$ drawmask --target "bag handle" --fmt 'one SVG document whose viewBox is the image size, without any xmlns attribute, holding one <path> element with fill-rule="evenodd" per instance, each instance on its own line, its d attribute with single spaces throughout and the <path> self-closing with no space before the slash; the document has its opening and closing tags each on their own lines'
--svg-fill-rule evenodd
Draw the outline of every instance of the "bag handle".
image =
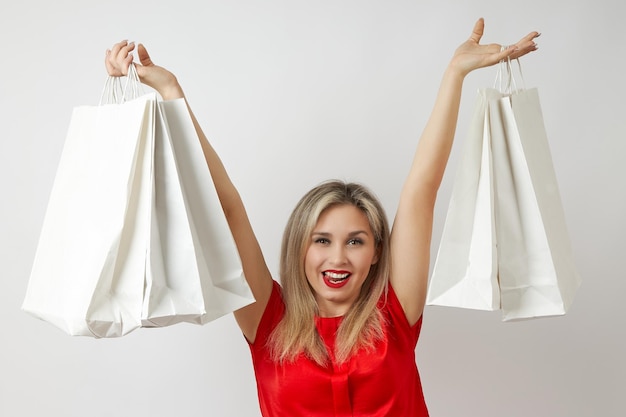
<svg viewBox="0 0 626 417">
<path fill-rule="evenodd" d="M 118 103 L 120 96 L 121 98 L 122 91 L 121 82 L 119 77 L 107 76 L 100 98 L 98 105 L 111 104 Z"/>
<path fill-rule="evenodd" d="M 110 104 L 121 104 L 139 97 L 139 96 L 143 94 L 143 89 L 134 63 L 131 63 L 128 69 L 128 73 L 126 77 L 126 81 L 122 87 L 121 77 L 108 76 L 105 82 L 99 101 L 99 105 Z"/>
<path fill-rule="evenodd" d="M 521 82 L 521 88 L 518 89 L 516 80 L 514 74 L 513 66 L 510 57 L 507 58 L 500 61 L 493 88 L 498 90 L 504 94 L 510 94 L 526 89 L 521 65 L 519 58 L 515 58 L 518 68 L 519 78 Z M 508 46 L 502 46 L 501 51 L 505 50 Z"/>
<path fill-rule="evenodd" d="M 128 75 L 127 75 L 125 87 L 123 92 L 122 101 L 123 102 L 137 98 L 143 93 L 142 86 L 134 63 L 131 63 L 128 69 Z"/>
</svg>

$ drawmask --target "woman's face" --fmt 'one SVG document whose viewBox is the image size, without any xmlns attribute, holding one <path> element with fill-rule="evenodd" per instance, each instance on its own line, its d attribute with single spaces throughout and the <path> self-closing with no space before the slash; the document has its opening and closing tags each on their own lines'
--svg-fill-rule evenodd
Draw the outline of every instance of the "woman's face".
<svg viewBox="0 0 626 417">
<path fill-rule="evenodd" d="M 322 317 L 333 317 L 345 315 L 358 296 L 362 285 L 367 277 L 371 266 L 376 263 L 378 259 L 374 236 L 366 216 L 361 210 L 352 205 L 338 205 L 325 210 L 320 217 L 310 237 L 310 241 L 305 257 L 305 273 L 312 288 Z"/>
</svg>

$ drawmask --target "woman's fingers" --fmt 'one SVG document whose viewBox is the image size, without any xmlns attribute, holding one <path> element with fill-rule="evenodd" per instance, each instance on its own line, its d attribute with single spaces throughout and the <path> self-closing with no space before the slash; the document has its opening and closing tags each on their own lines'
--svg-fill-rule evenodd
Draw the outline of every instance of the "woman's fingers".
<svg viewBox="0 0 626 417">
<path fill-rule="evenodd" d="M 137 52 L 140 63 L 144 66 L 152 66 L 154 65 L 144 45 L 139 43 L 138 47 Z"/>
<path fill-rule="evenodd" d="M 496 57 L 496 62 L 509 58 L 510 59 L 515 59 L 525 55 L 530 52 L 534 51 L 538 49 L 535 39 L 541 34 L 538 32 L 534 31 L 525 36 L 519 41 L 512 45 L 507 46 L 503 46 L 497 45 L 500 50 Z"/>
<path fill-rule="evenodd" d="M 121 41 L 113 45 L 111 49 L 106 51 L 105 64 L 107 71 L 111 76 L 122 76 L 127 75 L 129 65 L 133 62 L 133 57 L 131 53 L 134 49 L 136 45 L 132 42 L 125 41 Z"/>
<path fill-rule="evenodd" d="M 535 39 L 540 36 L 539 32 L 534 31 L 530 33 L 523 38 L 516 44 L 517 48 L 516 49 L 511 56 L 511 58 L 518 58 L 530 52 L 534 51 L 538 49 L 537 43 L 536 43 Z"/>
<path fill-rule="evenodd" d="M 110 76 L 115 76 L 115 69 L 110 60 L 111 50 L 107 49 L 105 55 L 105 65 L 107 72 Z"/>
<path fill-rule="evenodd" d="M 479 44 L 484 32 L 484 20 L 485 19 L 482 18 L 478 19 L 473 28 L 472 33 L 469 39 L 473 42 L 477 44 Z"/>
</svg>

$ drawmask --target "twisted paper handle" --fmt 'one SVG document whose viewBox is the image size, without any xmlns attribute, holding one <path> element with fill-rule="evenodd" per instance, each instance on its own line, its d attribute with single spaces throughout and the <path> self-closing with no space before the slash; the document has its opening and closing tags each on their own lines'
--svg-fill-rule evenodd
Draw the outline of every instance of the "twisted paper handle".
<svg viewBox="0 0 626 417">
<path fill-rule="evenodd" d="M 513 66 L 510 58 L 500 61 L 493 88 L 497 88 L 502 94 L 511 94 L 517 91 L 526 89 L 521 65 L 519 58 L 515 58 L 518 68 L 519 78 L 521 82 L 521 88 L 518 89 L 516 80 L 514 74 Z M 508 46 L 502 46 L 501 51 L 505 50 Z"/>
<path fill-rule="evenodd" d="M 142 87 L 134 62 L 128 67 L 128 73 L 124 86 L 122 86 L 121 77 L 107 76 L 99 101 L 99 105 L 112 104 L 121 104 L 127 101 L 137 98 L 144 93 Z"/>
</svg>

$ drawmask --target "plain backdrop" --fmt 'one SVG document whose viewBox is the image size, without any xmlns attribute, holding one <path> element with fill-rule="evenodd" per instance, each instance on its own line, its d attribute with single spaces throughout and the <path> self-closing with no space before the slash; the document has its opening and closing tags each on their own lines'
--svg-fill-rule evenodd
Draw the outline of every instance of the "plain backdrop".
<svg viewBox="0 0 626 417">
<path fill-rule="evenodd" d="M 231 315 L 201 327 L 183 324 L 163 329 L 140 329 L 123 338 L 99 340 L 69 336 L 20 310 L 53 181 L 73 106 L 97 103 L 105 78 L 104 51 L 122 38 L 145 43 L 155 62 L 176 72 L 197 115 L 239 188 L 272 272 L 276 274 L 282 229 L 295 202 L 308 188 L 330 177 L 367 183 L 381 198 L 391 218 L 419 136 L 433 104 L 441 75 L 456 47 L 468 38 L 476 18 L 486 18 L 485 42 L 512 43 L 532 30 L 540 30 L 539 51 L 521 60 L 527 86 L 538 88 L 577 265 L 584 282 L 569 313 L 562 317 L 502 324 L 499 313 L 428 306 L 416 357 L 432 416 L 524 417 L 529 416 L 624 416 L 623 401 L 626 391 L 626 334 L 624 297 L 626 293 L 626 114 L 624 77 L 626 34 L 623 5 L 619 0 L 548 1 L 544 0 L 316 1 L 279 0 L 257 1 L 138 1 L 13 1 L 0 5 L 0 264 L 2 268 L 0 294 L 0 415 L 65 417 L 104 416 L 259 416 L 254 379 L 247 346 Z M 439 196 L 433 238 L 435 255 L 466 130 L 478 88 L 493 84 L 495 68 L 473 72 L 466 80 L 455 146 Z"/>
</svg>

